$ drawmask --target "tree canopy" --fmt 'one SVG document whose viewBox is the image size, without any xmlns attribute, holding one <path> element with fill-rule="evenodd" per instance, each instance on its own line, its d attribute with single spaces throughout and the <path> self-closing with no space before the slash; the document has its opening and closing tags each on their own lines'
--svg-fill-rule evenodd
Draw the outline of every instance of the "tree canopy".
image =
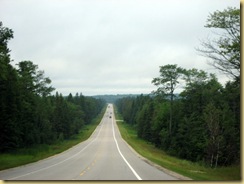
<svg viewBox="0 0 244 184">
<path fill-rule="evenodd" d="M 210 58 L 209 64 L 231 77 L 238 82 L 240 81 L 240 69 L 241 65 L 240 56 L 240 42 L 241 44 L 240 35 L 240 9 L 230 7 L 222 11 L 216 11 L 208 16 L 207 22 L 205 26 L 206 28 L 217 29 L 217 31 L 215 34 L 215 38 L 206 40 L 201 42 L 201 47 L 197 49 L 201 55 L 206 56 L 204 57 Z"/>
<path fill-rule="evenodd" d="M 70 94 L 68 97 L 64 97 L 57 92 L 55 96 L 50 93 L 55 89 L 51 85 L 51 81 L 42 70 L 38 70 L 38 66 L 31 61 L 23 61 L 19 62 L 16 68 L 11 65 L 10 52 L 7 45 L 8 41 L 13 37 L 13 32 L 11 29 L 3 27 L 0 21 L 0 127 L 1 131 L 0 138 L 0 152 L 6 152 L 15 150 L 19 148 L 24 148 L 39 144 L 50 144 L 59 140 L 68 139 L 74 135 L 79 133 L 85 124 L 91 123 L 93 118 L 100 112 L 104 104 L 104 101 L 90 97 L 86 97 L 81 94 L 74 97 Z"/>
<path fill-rule="evenodd" d="M 168 64 L 160 67 L 160 73 L 159 77 L 153 78 L 152 82 L 157 88 L 153 95 L 139 96 L 135 98 L 125 98 L 117 100 L 116 104 L 125 121 L 136 129 L 138 137 L 148 141 L 172 155 L 213 167 L 231 165 L 240 163 L 240 62 L 240 10 L 235 8 L 228 8 L 222 11 L 216 11 L 208 17 L 207 21 L 206 28 L 218 29 L 212 40 L 208 39 L 202 42 L 202 47 L 197 49 L 202 55 L 210 59 L 209 64 L 232 78 L 223 86 L 214 74 L 210 74 L 205 71 L 194 68 L 190 69 L 186 69 L 173 65 Z M 178 98 L 174 98 L 174 92 L 179 82 L 184 90 L 177 94 Z"/>
</svg>

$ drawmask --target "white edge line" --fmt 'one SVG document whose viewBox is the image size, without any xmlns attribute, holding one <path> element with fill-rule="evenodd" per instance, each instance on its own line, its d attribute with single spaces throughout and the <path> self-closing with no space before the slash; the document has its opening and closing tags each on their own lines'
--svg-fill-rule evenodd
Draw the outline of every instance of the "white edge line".
<svg viewBox="0 0 244 184">
<path fill-rule="evenodd" d="M 125 158 L 121 152 L 119 147 L 118 144 L 118 143 L 115 136 L 114 125 L 114 112 L 113 114 L 112 123 L 113 137 L 115 141 L 118 151 L 125 162 L 131 170 L 138 180 L 142 180 L 142 179 L 136 172 L 133 168 Z"/>
</svg>

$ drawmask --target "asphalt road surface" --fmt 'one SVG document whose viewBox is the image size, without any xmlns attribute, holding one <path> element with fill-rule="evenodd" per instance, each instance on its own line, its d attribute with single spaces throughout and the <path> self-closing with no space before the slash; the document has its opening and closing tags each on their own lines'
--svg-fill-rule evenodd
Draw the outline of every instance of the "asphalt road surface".
<svg viewBox="0 0 244 184">
<path fill-rule="evenodd" d="M 115 119 L 112 104 L 109 104 L 101 122 L 89 139 L 60 154 L 48 158 L 31 164 L 2 171 L 0 171 L 0 180 L 176 180 L 177 178 L 163 172 L 155 167 L 150 165 L 138 157 L 138 156 L 126 143 L 121 137 Z"/>
</svg>

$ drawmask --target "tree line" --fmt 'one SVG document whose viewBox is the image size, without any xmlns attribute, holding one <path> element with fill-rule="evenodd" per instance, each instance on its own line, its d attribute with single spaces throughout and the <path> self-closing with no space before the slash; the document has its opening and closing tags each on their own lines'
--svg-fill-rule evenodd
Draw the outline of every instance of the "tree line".
<svg viewBox="0 0 244 184">
<path fill-rule="evenodd" d="M 160 66 L 160 76 L 153 79 L 152 82 L 158 89 L 151 95 L 142 95 L 135 98 L 128 97 L 128 98 L 119 99 L 116 103 L 118 110 L 122 115 L 126 123 L 131 124 L 137 131 L 137 136 L 152 143 L 156 146 L 177 157 L 209 165 L 213 167 L 235 164 L 239 164 L 240 160 L 240 23 L 240 10 L 233 8 L 229 8 L 221 12 L 217 11 L 209 16 L 206 27 L 213 28 L 223 29 L 224 33 L 219 39 L 212 42 L 208 41 L 201 44 L 205 47 L 197 50 L 203 55 L 210 58 L 212 62 L 211 64 L 224 73 L 232 78 L 223 86 L 219 83 L 217 77 L 202 70 L 194 69 L 185 69 L 175 65 L 169 65 Z M 180 84 L 183 89 L 181 93 L 175 95 L 175 90 Z"/>
<path fill-rule="evenodd" d="M 103 100 L 82 96 L 84 95 L 78 93 L 74 96 L 70 93 L 68 97 L 63 97 L 61 93 L 56 92 L 55 96 L 50 94 L 54 89 L 51 85 L 51 80 L 44 75 L 44 71 L 39 70 L 37 65 L 30 61 L 22 61 L 17 64 L 17 68 L 11 65 L 10 51 L 7 45 L 8 41 L 13 38 L 13 32 L 10 28 L 3 27 L 2 22 L 0 22 L 0 127 L 1 131 L 0 136 L 0 152 L 5 152 L 18 149 L 19 148 L 24 148 L 39 144 L 50 144 L 61 140 L 68 139 L 72 136 L 79 133 L 83 126 L 90 123 L 95 116 L 99 114 L 105 103 Z"/>
<path fill-rule="evenodd" d="M 161 148 L 170 154 L 188 160 L 207 163 L 213 166 L 222 165 L 229 165 L 240 161 L 240 93 L 239 89 L 234 82 L 228 82 L 224 88 L 213 74 L 209 75 L 205 72 L 192 69 L 196 73 L 204 76 L 197 76 L 191 83 L 187 83 L 184 90 L 178 95 L 174 95 L 173 101 L 165 95 L 146 96 L 130 97 L 121 99 L 116 102 L 116 106 L 126 122 L 136 128 L 138 137 L 142 138 L 152 143 L 157 147 Z"/>
</svg>

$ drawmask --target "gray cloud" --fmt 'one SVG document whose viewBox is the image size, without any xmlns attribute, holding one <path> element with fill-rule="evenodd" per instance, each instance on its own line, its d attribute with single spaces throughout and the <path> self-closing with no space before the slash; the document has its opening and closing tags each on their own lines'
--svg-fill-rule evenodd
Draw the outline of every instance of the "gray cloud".
<svg viewBox="0 0 244 184">
<path fill-rule="evenodd" d="M 194 48 L 199 45 L 199 39 L 203 39 L 212 32 L 204 27 L 208 15 L 216 10 L 222 10 L 230 6 L 239 7 L 240 2 L 236 0 L 160 0 L 88 0 L 43 0 L 39 1 L 33 0 L 0 0 L 0 19 L 6 27 L 13 29 L 15 38 L 10 41 L 11 55 L 15 62 L 23 60 L 30 60 L 37 64 L 52 80 L 53 86 L 60 92 L 66 95 L 70 92 L 81 92 L 86 95 L 100 94 L 135 93 L 149 93 L 156 88 L 151 83 L 152 78 L 158 76 L 159 66 L 167 64 L 177 64 L 185 68 L 190 68 L 194 67 L 212 72 L 217 72 L 207 65 L 206 59 L 198 55 Z"/>
</svg>

